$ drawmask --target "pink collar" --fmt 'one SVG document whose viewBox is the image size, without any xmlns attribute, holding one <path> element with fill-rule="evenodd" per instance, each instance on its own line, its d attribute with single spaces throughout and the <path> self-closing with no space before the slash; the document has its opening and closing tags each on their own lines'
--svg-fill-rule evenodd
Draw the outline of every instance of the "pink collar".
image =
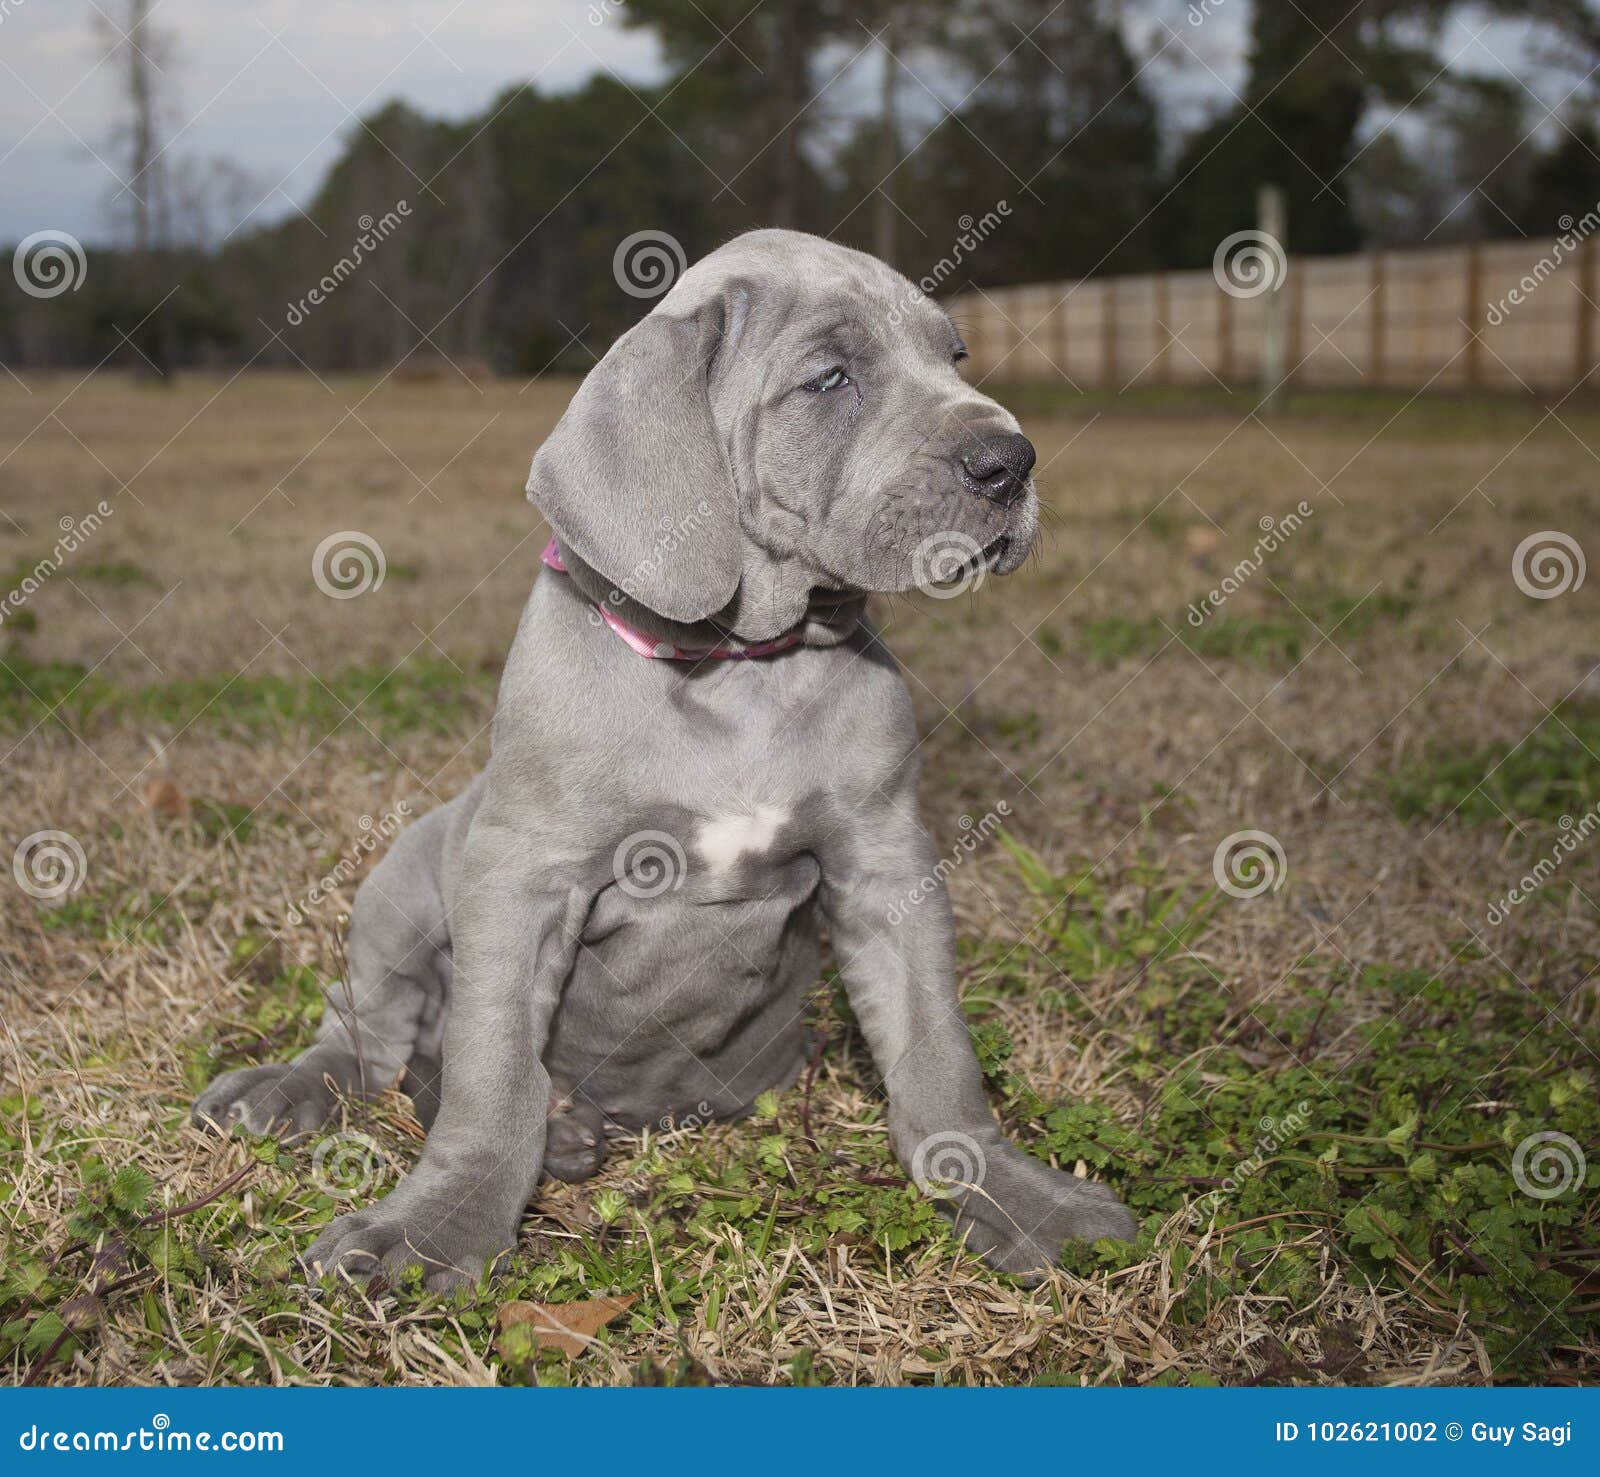
<svg viewBox="0 0 1600 1477">
<path fill-rule="evenodd" d="M 789 649 L 799 644 L 802 638 L 796 630 L 772 640 L 741 646 L 724 643 L 709 647 L 691 648 L 658 641 L 624 621 L 603 602 L 594 607 L 605 624 L 637 654 L 647 658 L 683 661 L 697 661 L 705 659 L 749 659 L 766 657 Z M 558 572 L 567 573 L 567 567 L 561 557 L 556 540 L 552 538 L 541 555 L 542 564 Z"/>
</svg>

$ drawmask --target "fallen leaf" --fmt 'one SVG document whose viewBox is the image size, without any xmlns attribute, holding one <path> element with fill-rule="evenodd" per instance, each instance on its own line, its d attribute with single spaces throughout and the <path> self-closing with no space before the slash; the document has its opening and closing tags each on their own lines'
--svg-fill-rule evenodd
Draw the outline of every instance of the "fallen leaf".
<svg viewBox="0 0 1600 1477">
<path fill-rule="evenodd" d="M 518 1326 L 526 1326 L 532 1331 L 534 1347 L 554 1349 L 571 1356 L 582 1354 L 598 1331 L 626 1311 L 638 1299 L 629 1295 L 620 1297 L 604 1297 L 558 1304 L 546 1304 L 515 1300 L 502 1304 L 497 1312 L 497 1321 L 503 1331 Z M 511 1357 L 502 1338 L 496 1340 L 496 1348 L 503 1356 Z"/>
<path fill-rule="evenodd" d="M 177 785 L 169 779 L 155 779 L 146 784 L 141 801 L 143 808 L 156 814 L 173 817 L 184 815 L 188 808 L 188 801 Z"/>
</svg>

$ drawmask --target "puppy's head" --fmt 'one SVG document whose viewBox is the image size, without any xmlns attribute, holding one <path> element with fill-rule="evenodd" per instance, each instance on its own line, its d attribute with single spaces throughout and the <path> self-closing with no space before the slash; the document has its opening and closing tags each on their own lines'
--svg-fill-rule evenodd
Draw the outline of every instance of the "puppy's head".
<svg viewBox="0 0 1600 1477">
<path fill-rule="evenodd" d="M 1009 412 L 965 383 L 955 366 L 966 351 L 950 318 L 903 277 L 872 257 L 798 232 L 759 231 L 737 238 L 688 270 L 652 313 L 622 337 L 586 377 L 563 418 L 534 458 L 527 489 L 570 550 L 638 603 L 672 621 L 713 621 L 749 640 L 769 639 L 844 597 L 959 581 L 986 568 L 1006 574 L 1025 559 L 1038 527 L 1032 448 Z"/>
</svg>

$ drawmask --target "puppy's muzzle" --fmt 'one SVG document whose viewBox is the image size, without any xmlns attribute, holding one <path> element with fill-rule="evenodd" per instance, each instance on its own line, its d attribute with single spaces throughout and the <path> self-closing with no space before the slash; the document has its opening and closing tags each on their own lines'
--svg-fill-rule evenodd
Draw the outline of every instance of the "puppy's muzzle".
<svg viewBox="0 0 1600 1477">
<path fill-rule="evenodd" d="M 1026 492 L 1030 474 L 1036 462 L 1036 450 L 1030 441 L 1021 433 L 1009 432 L 981 436 L 967 435 L 959 451 L 962 482 L 968 491 L 1008 508 Z"/>
</svg>

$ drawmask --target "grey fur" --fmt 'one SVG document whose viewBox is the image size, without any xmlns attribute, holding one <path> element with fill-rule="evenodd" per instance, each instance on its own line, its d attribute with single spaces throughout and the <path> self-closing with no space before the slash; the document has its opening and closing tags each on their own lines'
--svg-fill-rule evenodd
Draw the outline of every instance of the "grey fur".
<svg viewBox="0 0 1600 1477">
<path fill-rule="evenodd" d="M 955 988 L 953 916 L 915 809 L 916 739 L 908 688 L 864 615 L 864 593 L 910 589 L 925 539 L 953 533 L 1004 574 L 1026 557 L 1038 524 L 1031 480 L 1003 500 L 975 493 L 970 448 L 991 436 L 1022 446 L 1013 417 L 963 381 L 952 363 L 958 335 L 945 313 L 876 259 L 802 234 L 762 230 L 739 238 L 699 262 L 590 374 L 534 460 L 528 488 L 555 528 L 571 572 L 537 579 L 505 668 L 488 767 L 461 795 L 405 830 L 358 893 L 350 929 L 350 981 L 336 990 L 316 1043 L 292 1063 L 225 1074 L 198 1099 L 197 1121 L 306 1132 L 328 1118 L 337 1093 L 372 1094 L 401 1081 L 430 1127 L 417 1167 L 385 1200 L 334 1221 L 306 1254 L 310 1265 L 360 1274 L 422 1261 L 430 1288 L 475 1278 L 509 1248 L 542 1172 L 581 1179 L 602 1161 L 605 1127 L 745 1113 L 760 1092 L 792 1082 L 805 1059 L 804 998 L 818 977 L 824 928 L 887 1091 L 890 1135 L 900 1161 L 935 1187 L 971 1245 L 1001 1269 L 1029 1273 L 1053 1262 L 1065 1240 L 1133 1235 L 1133 1220 L 1107 1188 L 1056 1171 L 1004 1141 L 988 1105 Z M 769 660 L 657 661 L 636 656 L 595 614 L 599 599 L 654 636 L 688 647 L 801 632 L 804 644 Z M 834 365 L 847 365 L 851 383 L 806 389 Z"/>
</svg>

